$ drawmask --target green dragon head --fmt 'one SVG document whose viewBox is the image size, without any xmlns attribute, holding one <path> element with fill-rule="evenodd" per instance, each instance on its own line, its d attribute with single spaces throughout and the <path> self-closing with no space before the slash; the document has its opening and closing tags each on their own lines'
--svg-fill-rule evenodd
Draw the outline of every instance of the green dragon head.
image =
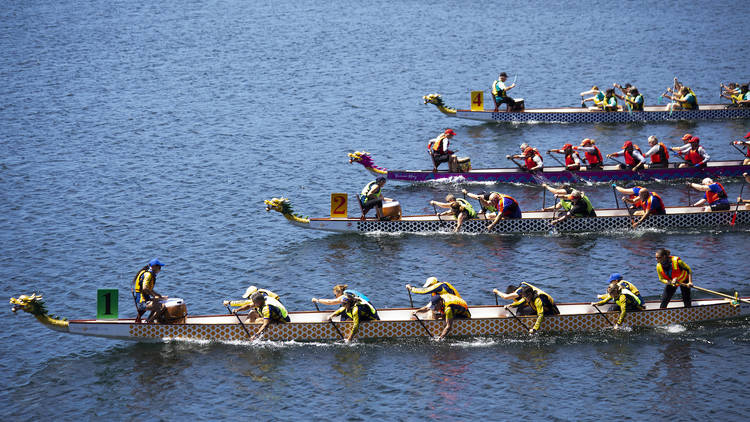
<svg viewBox="0 0 750 422">
<path fill-rule="evenodd" d="M 456 109 L 454 108 L 447 107 L 443 101 L 441 95 L 437 93 L 434 93 L 423 96 L 424 104 L 432 104 L 436 106 L 438 110 L 448 115 L 456 115 Z"/>
<path fill-rule="evenodd" d="M 282 214 L 286 218 L 291 221 L 302 223 L 309 223 L 309 218 L 296 215 L 293 210 L 293 208 L 289 199 L 281 197 L 283 198 L 273 198 L 270 200 L 265 200 L 264 202 L 266 206 L 266 211 L 269 212 L 272 210 L 276 211 Z"/>
<path fill-rule="evenodd" d="M 17 298 L 10 297 L 11 311 L 15 312 L 18 310 L 22 310 L 33 315 L 38 320 L 52 329 L 58 331 L 67 331 L 68 323 L 66 319 L 51 315 L 53 316 L 48 315 L 46 307 L 43 301 L 43 297 L 35 293 L 30 296 L 26 295 L 22 295 Z"/>
</svg>

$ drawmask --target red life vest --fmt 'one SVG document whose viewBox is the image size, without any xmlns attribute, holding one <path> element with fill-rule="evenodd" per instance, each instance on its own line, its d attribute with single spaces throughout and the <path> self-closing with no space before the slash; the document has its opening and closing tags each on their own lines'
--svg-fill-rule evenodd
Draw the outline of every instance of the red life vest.
<svg viewBox="0 0 750 422">
<path fill-rule="evenodd" d="M 707 200 L 708 204 L 712 204 L 722 199 L 728 198 L 727 197 L 727 195 L 723 185 L 722 186 L 719 182 L 713 184 L 720 186 L 721 191 L 720 193 L 716 193 L 710 190 L 705 192 L 705 199 Z"/>
<path fill-rule="evenodd" d="M 667 147 L 662 143 L 659 143 L 659 150 L 654 154 L 650 155 L 651 161 L 652 163 L 656 163 L 667 162 L 669 156 Z"/>
<path fill-rule="evenodd" d="M 566 154 L 565 157 L 565 162 L 566 166 L 575 165 L 576 163 L 573 157 L 574 155 L 577 157 L 578 157 L 580 163 L 580 157 L 577 152 L 574 152 L 574 151 L 569 154 Z"/>
<path fill-rule="evenodd" d="M 629 166 L 632 166 L 637 164 L 641 161 L 636 161 L 634 157 L 632 156 L 631 152 L 626 149 L 624 152 L 625 163 Z M 634 145 L 633 144 L 633 149 L 638 151 L 641 152 L 641 150 L 638 146 Z"/>
<path fill-rule="evenodd" d="M 693 164 L 699 164 L 703 161 L 703 157 L 701 155 L 698 151 L 698 149 L 692 150 L 688 151 L 684 156 L 684 159 L 689 162 Z"/>
<path fill-rule="evenodd" d="M 586 161 L 591 165 L 596 165 L 594 164 L 602 163 L 603 160 L 602 155 L 600 151 L 597 146 L 591 146 L 595 149 L 595 153 L 586 152 L 584 153 Z"/>
<path fill-rule="evenodd" d="M 671 256 L 671 267 L 672 265 L 671 277 L 666 274 L 661 263 L 658 264 L 657 269 L 660 279 L 667 280 L 671 281 L 675 277 L 679 283 L 683 283 L 687 280 L 689 272 L 679 267 L 678 263 L 679 257 L 675 256 Z"/>
<path fill-rule="evenodd" d="M 525 156 L 525 164 L 527 169 L 531 169 L 537 166 L 537 164 L 534 160 L 534 156 L 538 156 L 540 160 L 543 164 L 543 159 L 541 155 L 537 149 L 533 147 L 533 154 L 532 154 Z"/>
</svg>

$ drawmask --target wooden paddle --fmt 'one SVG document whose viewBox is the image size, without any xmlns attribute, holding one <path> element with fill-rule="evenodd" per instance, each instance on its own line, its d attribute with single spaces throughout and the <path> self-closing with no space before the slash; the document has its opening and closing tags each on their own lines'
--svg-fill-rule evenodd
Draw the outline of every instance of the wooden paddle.
<svg viewBox="0 0 750 422">
<path fill-rule="evenodd" d="M 413 313 L 413 314 L 416 319 L 425 330 L 430 338 L 431 338 L 432 340 L 433 336 L 422 320 L 420 319 L 416 313 Z"/>
<path fill-rule="evenodd" d="M 694 285 L 693 284 L 692 288 L 721 297 L 733 300 L 735 300 L 750 304 L 750 300 L 744 299 L 738 297 L 732 296 L 711 290 L 707 289 Z"/>
<path fill-rule="evenodd" d="M 445 228 L 445 226 L 443 220 L 442 220 L 440 215 L 437 211 L 436 207 L 433 203 L 433 209 L 435 214 L 440 222 L 440 226 L 441 228 Z"/>
<path fill-rule="evenodd" d="M 740 200 L 738 200 L 735 211 L 734 213 L 731 221 L 730 226 L 735 226 L 738 210 L 741 203 L 741 200 L 745 185 L 744 183 L 741 187 L 740 195 L 739 196 Z"/>
<path fill-rule="evenodd" d="M 615 324 L 611 322 L 607 316 L 603 313 L 601 311 L 595 303 L 594 305 L 592 305 L 603 318 L 604 318 L 613 328 Z"/>
<path fill-rule="evenodd" d="M 329 319 L 328 321 L 329 321 L 334 328 L 335 330 L 341 338 L 343 340 L 345 340 L 345 338 L 337 326 L 333 321 Z"/>
<path fill-rule="evenodd" d="M 743 151 L 739 148 L 738 148 L 734 142 L 733 140 L 731 143 L 730 141 L 730 145 L 734 148 L 744 157 L 746 154 L 747 153 Z"/>
<path fill-rule="evenodd" d="M 410 290 L 408 287 L 406 289 L 408 293 L 409 297 L 410 305 L 411 308 L 414 308 L 413 302 Z"/>
<path fill-rule="evenodd" d="M 245 331 L 248 338 L 248 339 L 252 339 L 252 336 L 247 328 L 242 321 L 240 317 L 240 316 L 235 313 L 232 312 L 229 306 L 226 306 L 227 309 L 230 314 L 234 314 L 236 317 L 239 323 L 243 329 Z"/>
<path fill-rule="evenodd" d="M 510 307 L 506 308 L 505 308 L 515 319 L 517 321 L 525 328 L 527 332 L 530 331 L 528 327 L 515 313 L 511 311 Z"/>
<path fill-rule="evenodd" d="M 621 208 L 619 206 L 619 202 L 617 197 L 616 184 L 613 183 L 611 186 L 612 186 L 613 196 L 614 196 L 617 208 L 617 209 Z"/>
</svg>

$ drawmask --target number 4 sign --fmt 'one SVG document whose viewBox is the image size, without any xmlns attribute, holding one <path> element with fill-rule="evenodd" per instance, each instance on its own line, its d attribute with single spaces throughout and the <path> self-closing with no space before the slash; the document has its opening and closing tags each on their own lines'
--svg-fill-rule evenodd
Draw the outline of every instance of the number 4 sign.
<svg viewBox="0 0 750 422">
<path fill-rule="evenodd" d="M 484 111 L 483 95 L 483 91 L 472 91 L 471 94 L 471 111 Z"/>
<path fill-rule="evenodd" d="M 331 218 L 348 218 L 348 195 L 345 193 L 331 193 Z"/>
</svg>

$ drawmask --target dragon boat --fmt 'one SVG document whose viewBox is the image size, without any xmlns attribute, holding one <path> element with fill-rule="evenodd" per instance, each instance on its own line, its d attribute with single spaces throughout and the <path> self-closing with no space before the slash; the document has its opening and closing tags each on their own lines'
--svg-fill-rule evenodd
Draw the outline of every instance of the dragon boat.
<svg viewBox="0 0 750 422">
<path fill-rule="evenodd" d="M 183 323 L 157 324 L 135 323 L 134 319 L 100 320 L 90 319 L 68 320 L 48 315 L 41 295 L 32 294 L 10 299 L 13 311 L 22 310 L 31 314 L 42 324 L 55 331 L 72 334 L 147 342 L 170 340 L 237 341 L 247 340 L 259 330 L 260 324 L 245 322 L 241 325 L 236 315 L 188 316 Z M 668 308 L 660 309 L 657 301 L 646 302 L 646 310 L 628 313 L 622 326 L 635 327 L 652 327 L 744 317 L 750 314 L 747 298 L 741 298 L 736 295 L 733 299 L 697 299 L 692 301 L 692 307 L 686 308 L 680 303 L 672 302 Z M 306 312 L 289 312 L 291 323 L 270 325 L 263 335 L 263 339 L 277 341 L 321 341 L 338 340 L 350 332 L 352 323 L 334 318 L 334 322 L 326 321 L 331 312 L 310 311 Z M 445 323 L 441 320 L 412 319 L 413 308 L 378 309 L 380 320 L 361 323 L 356 339 L 431 337 L 440 333 Z M 456 319 L 450 336 L 489 336 L 526 333 L 534 323 L 536 316 L 516 316 L 501 306 L 471 306 L 472 319 Z M 545 316 L 539 331 L 552 332 L 583 332 L 605 329 L 613 325 L 619 317 L 619 310 L 603 312 L 604 308 L 596 308 L 587 303 L 558 303 L 560 315 Z"/>
<path fill-rule="evenodd" d="M 483 214 L 478 214 L 476 218 L 465 220 L 462 225 L 461 233 L 537 234 L 560 233 L 624 232 L 632 231 L 632 222 L 637 218 L 630 214 L 633 210 L 623 209 L 596 209 L 597 217 L 570 218 L 555 225 L 550 224 L 553 219 L 560 216 L 553 211 L 526 211 L 522 213 L 522 218 L 501 220 L 490 232 L 486 228 L 491 221 Z M 427 233 L 452 231 L 455 225 L 455 218 L 451 216 L 423 215 L 403 216 L 399 218 L 385 221 L 374 219 L 361 220 L 357 218 L 310 218 L 295 214 L 289 198 L 274 198 L 265 202 L 267 212 L 273 210 L 279 212 L 290 222 L 298 227 L 334 232 L 367 233 Z M 742 207 L 737 210 L 733 204 L 730 211 L 704 211 L 703 207 L 684 206 L 680 207 L 666 207 L 666 214 L 649 216 L 639 227 L 646 229 L 673 230 L 678 229 L 709 229 L 714 230 L 747 228 L 750 224 L 750 211 Z"/>
<path fill-rule="evenodd" d="M 433 180 L 448 179 L 478 182 L 515 183 L 533 184 L 550 183 L 592 183 L 633 180 L 646 181 L 658 181 L 688 179 L 741 177 L 744 172 L 750 172 L 750 165 L 743 165 L 743 160 L 733 161 L 710 161 L 705 168 L 697 168 L 693 167 L 679 168 L 674 167 L 646 169 L 634 172 L 630 170 L 622 170 L 616 165 L 606 165 L 600 170 L 592 170 L 570 171 L 561 166 L 545 167 L 543 171 L 533 172 L 521 170 L 517 167 L 513 168 L 501 168 L 473 169 L 467 172 L 452 172 L 448 170 L 391 170 L 375 165 L 371 153 L 364 151 L 357 151 L 352 153 L 348 153 L 349 163 L 359 163 L 368 171 L 378 176 L 383 176 L 390 180 L 395 180 L 411 182 L 424 182 Z"/>
<path fill-rule="evenodd" d="M 728 104 L 701 104 L 699 110 L 679 110 L 667 111 L 665 105 L 655 106 L 645 106 L 643 111 L 606 111 L 577 107 L 526 109 L 522 111 L 511 112 L 486 110 L 478 111 L 454 108 L 446 106 L 440 94 L 435 93 L 423 96 L 424 104 L 433 104 L 444 114 L 451 117 L 482 121 L 516 123 L 613 123 L 659 121 L 701 120 L 744 119 L 750 118 L 750 108 L 732 106 Z"/>
</svg>

